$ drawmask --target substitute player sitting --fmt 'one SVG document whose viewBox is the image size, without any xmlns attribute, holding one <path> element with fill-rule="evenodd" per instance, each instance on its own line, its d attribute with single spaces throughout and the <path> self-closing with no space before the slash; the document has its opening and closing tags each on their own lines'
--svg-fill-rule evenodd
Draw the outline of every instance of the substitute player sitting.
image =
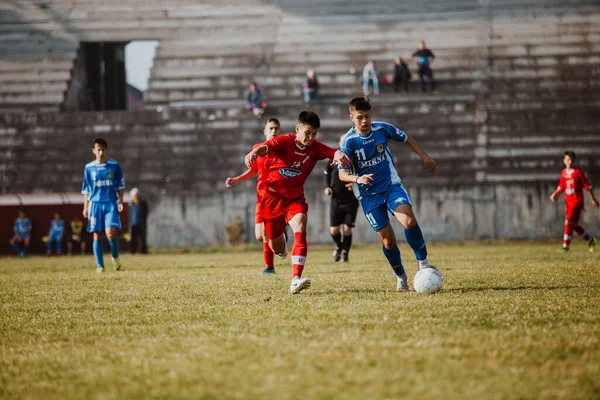
<svg viewBox="0 0 600 400">
<path fill-rule="evenodd" d="M 329 164 L 325 171 L 325 184 L 324 195 L 331 196 L 330 207 L 330 234 L 336 245 L 332 255 L 335 262 L 341 261 L 344 262 L 349 262 L 349 253 L 352 242 L 352 232 L 356 218 L 358 207 L 358 201 L 353 193 L 351 183 L 342 182 L 339 177 L 339 169 Z M 344 135 L 342 135 L 339 142 L 340 148 Z"/>
<path fill-rule="evenodd" d="M 275 274 L 274 263 L 274 254 L 269 246 L 267 237 L 264 233 L 264 226 L 262 218 L 260 215 L 260 198 L 265 188 L 264 183 L 264 175 L 263 170 L 265 157 L 261 157 L 255 162 L 249 170 L 236 177 L 228 177 L 225 183 L 228 188 L 238 183 L 246 180 L 258 174 L 257 181 L 257 202 L 255 216 L 255 232 L 256 240 L 263 243 L 263 252 L 265 267 L 263 274 Z M 280 123 L 278 119 L 274 118 L 270 118 L 266 121 L 263 133 L 268 141 L 280 134 Z M 253 149 L 263 144 L 265 142 L 254 145 Z"/>
<path fill-rule="evenodd" d="M 26 217 L 24 210 L 20 209 L 18 212 L 18 217 L 15 221 L 13 227 L 14 233 L 13 237 L 8 241 L 14 251 L 22 258 L 24 258 L 26 254 L 27 248 L 29 246 L 31 239 L 31 231 L 32 227 L 31 220 Z M 20 244 L 24 245 L 21 249 Z"/>
<path fill-rule="evenodd" d="M 96 273 L 104 273 L 102 235 L 105 233 L 110 245 L 113 267 L 118 272 L 121 268 L 119 256 L 119 243 L 118 230 L 122 228 L 119 214 L 123 209 L 123 201 L 125 182 L 120 165 L 117 161 L 108 158 L 108 146 L 106 140 L 97 137 L 93 143 L 92 151 L 97 158 L 85 166 L 82 189 L 84 200 L 83 218 L 88 218 L 88 232 L 93 232 L 93 250 L 97 265 Z"/>
<path fill-rule="evenodd" d="M 423 160 L 426 170 L 433 173 L 436 169 L 436 163 L 413 138 L 394 126 L 384 122 L 372 122 L 371 102 L 365 97 L 356 97 L 349 104 L 350 118 L 354 124 L 344 137 L 341 150 L 351 159 L 352 169 L 340 170 L 340 177 L 342 181 L 355 183 L 354 190 L 368 221 L 383 243 L 383 252 L 397 277 L 396 291 L 408 291 L 408 278 L 402 262 L 394 231 L 390 223 L 388 212 L 394 215 L 404 228 L 407 242 L 412 249 L 418 262 L 418 269 L 435 268 L 428 261 L 425 240 L 415 217 L 409 197 L 398 176 L 388 144 L 389 139 L 405 143 Z"/>
<path fill-rule="evenodd" d="M 47 256 L 50 256 L 52 252 L 52 243 L 55 243 L 56 247 L 56 254 L 61 256 L 62 248 L 62 241 L 64 236 L 65 230 L 65 222 L 60 212 L 54 212 L 54 216 L 50 223 L 50 227 L 48 236 L 47 247 Z"/>
<path fill-rule="evenodd" d="M 318 115 L 310 111 L 302 111 L 299 115 L 295 134 L 289 134 L 276 137 L 253 149 L 245 158 L 246 167 L 251 168 L 258 158 L 266 156 L 264 168 L 265 180 L 265 191 L 261 197 L 260 214 L 264 222 L 265 232 L 269 240 L 269 244 L 274 253 L 283 258 L 287 255 L 286 245 L 283 232 L 288 223 L 294 233 L 294 244 L 292 250 L 292 279 L 289 291 L 294 294 L 309 288 L 311 283 L 309 278 L 301 278 L 307 255 L 306 228 L 308 207 L 304 194 L 304 183 L 318 161 L 328 158 L 347 167 L 349 166 L 349 158 L 340 151 L 331 148 L 316 140 L 320 122 Z"/>
<path fill-rule="evenodd" d="M 574 231 L 585 240 L 588 242 L 588 247 L 590 252 L 594 252 L 597 241 L 594 237 L 591 237 L 579 223 L 580 215 L 584 208 L 584 204 L 583 189 L 589 192 L 593 206 L 598 208 L 599 204 L 595 197 L 590 184 L 581 169 L 576 166 L 576 156 L 574 152 L 570 151 L 565 151 L 563 161 L 565 167 L 561 173 L 561 177 L 557 188 L 550 197 L 551 202 L 555 202 L 556 198 L 560 193 L 564 192 L 565 196 L 566 214 L 563 241 L 563 251 L 569 251 L 571 239 L 573 231 Z"/>
</svg>

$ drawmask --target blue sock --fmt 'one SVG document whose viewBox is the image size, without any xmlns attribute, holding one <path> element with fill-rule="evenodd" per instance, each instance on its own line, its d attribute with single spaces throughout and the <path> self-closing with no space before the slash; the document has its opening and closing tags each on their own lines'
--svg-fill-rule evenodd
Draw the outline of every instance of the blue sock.
<svg viewBox="0 0 600 400">
<path fill-rule="evenodd" d="M 57 254 L 60 254 L 62 249 L 62 241 L 63 240 L 60 239 L 56 240 L 56 250 Z"/>
<path fill-rule="evenodd" d="M 427 250 L 424 238 L 421 230 L 418 224 L 414 227 L 409 229 L 405 229 L 405 235 L 407 242 L 412 249 L 414 253 L 417 260 L 421 261 L 427 259 Z"/>
<path fill-rule="evenodd" d="M 98 240 L 93 240 L 93 251 L 96 261 L 98 267 L 104 268 L 103 253 L 103 248 L 102 241 Z"/>
<path fill-rule="evenodd" d="M 111 256 L 114 258 L 118 258 L 119 256 L 119 238 L 117 237 L 112 238 L 114 239 L 109 240 L 109 243 L 111 251 Z"/>
<path fill-rule="evenodd" d="M 18 254 L 22 253 L 21 252 L 21 250 L 18 244 L 16 242 L 12 245 L 12 249 Z"/>
<path fill-rule="evenodd" d="M 405 273 L 404 268 L 402 264 L 400 252 L 398 246 L 396 246 L 392 249 L 389 250 L 382 246 L 383 252 L 391 266 L 395 274 L 399 277 Z"/>
<path fill-rule="evenodd" d="M 52 241 L 50 238 L 47 242 L 47 254 L 51 254 L 52 242 Z"/>
</svg>

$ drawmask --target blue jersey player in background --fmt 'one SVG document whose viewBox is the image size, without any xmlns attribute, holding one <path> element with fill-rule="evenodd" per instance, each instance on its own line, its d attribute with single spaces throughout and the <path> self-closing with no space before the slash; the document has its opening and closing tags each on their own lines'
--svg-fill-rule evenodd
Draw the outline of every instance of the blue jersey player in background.
<svg viewBox="0 0 600 400">
<path fill-rule="evenodd" d="M 47 255 L 50 256 L 52 249 L 52 243 L 55 242 L 56 244 L 56 251 L 57 255 L 61 255 L 62 246 L 62 242 L 64 235 L 65 226 L 65 222 L 60 212 L 55 212 L 53 218 L 50 223 L 50 227 L 47 244 Z"/>
<path fill-rule="evenodd" d="M 30 219 L 26 217 L 24 210 L 20 209 L 18 212 L 18 218 L 16 219 L 13 227 L 14 233 L 13 237 L 10 239 L 9 243 L 15 252 L 22 258 L 24 258 L 26 253 L 27 247 L 30 245 L 32 224 Z M 23 248 L 18 247 L 22 242 Z"/>
<path fill-rule="evenodd" d="M 349 104 L 350 118 L 354 123 L 354 127 L 349 130 L 342 142 L 342 150 L 352 161 L 352 170 L 340 170 L 339 176 L 342 181 L 355 183 L 353 188 L 368 221 L 383 243 L 383 251 L 397 277 L 397 291 L 408 291 L 408 278 L 403 266 L 394 231 L 390 223 L 388 212 L 393 214 L 405 229 L 406 240 L 416 256 L 419 270 L 425 268 L 436 268 L 430 264 L 427 258 L 427 249 L 423 235 L 412 209 L 411 203 L 398 175 L 388 145 L 390 139 L 405 143 L 422 158 L 427 171 L 432 172 L 436 171 L 436 163 L 415 141 L 404 132 L 392 125 L 384 122 L 372 122 L 372 108 L 369 99 L 365 97 L 356 97 Z"/>
<path fill-rule="evenodd" d="M 123 202 L 125 183 L 121 168 L 118 162 L 108 158 L 108 146 L 106 140 L 97 137 L 93 142 L 92 150 L 96 159 L 85 166 L 82 190 L 84 197 L 83 217 L 88 218 L 88 232 L 93 232 L 93 250 L 97 265 L 97 273 L 104 273 L 102 234 L 105 233 L 110 245 L 113 267 L 118 272 L 121 268 L 119 257 L 119 243 L 118 232 L 121 227 L 119 214 L 123 209 Z"/>
</svg>

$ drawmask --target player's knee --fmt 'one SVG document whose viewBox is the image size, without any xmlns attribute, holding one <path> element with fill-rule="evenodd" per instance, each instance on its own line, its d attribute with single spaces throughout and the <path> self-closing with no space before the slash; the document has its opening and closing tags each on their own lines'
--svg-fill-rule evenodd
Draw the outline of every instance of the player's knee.
<svg viewBox="0 0 600 400">
<path fill-rule="evenodd" d="M 343 228 L 343 234 L 346 235 L 351 235 L 352 233 L 352 227 L 347 225 L 344 225 Z"/>
<path fill-rule="evenodd" d="M 571 221 L 567 220 L 565 220 L 565 225 L 572 225 Z"/>
<path fill-rule="evenodd" d="M 330 229 L 330 233 L 331 235 L 335 235 L 339 233 L 340 231 L 340 227 L 338 226 L 331 226 Z"/>
<path fill-rule="evenodd" d="M 408 217 L 405 219 L 405 223 L 403 224 L 406 229 L 410 229 L 415 227 L 417 225 L 417 221 L 416 218 L 412 217 Z"/>
</svg>

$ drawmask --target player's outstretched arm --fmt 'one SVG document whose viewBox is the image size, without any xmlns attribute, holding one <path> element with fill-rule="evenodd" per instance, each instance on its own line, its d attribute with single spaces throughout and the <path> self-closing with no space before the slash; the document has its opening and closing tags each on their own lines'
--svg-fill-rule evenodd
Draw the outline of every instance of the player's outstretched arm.
<svg viewBox="0 0 600 400">
<path fill-rule="evenodd" d="M 252 151 L 245 156 L 245 165 L 250 169 L 253 163 L 257 158 L 266 154 L 268 150 L 268 147 L 264 145 L 261 145 L 252 150 Z"/>
<path fill-rule="evenodd" d="M 336 150 L 333 160 L 331 164 L 332 165 L 338 164 L 345 168 L 351 167 L 350 166 L 350 160 L 348 156 L 340 150 Z"/>
<path fill-rule="evenodd" d="M 554 203 L 557 197 L 562 191 L 563 190 L 559 187 L 557 187 L 555 191 L 551 194 L 550 199 L 553 203 Z"/>
<path fill-rule="evenodd" d="M 428 172 L 433 172 L 436 170 L 437 166 L 436 162 L 432 159 L 429 155 L 415 140 L 415 139 L 409 136 L 406 142 L 409 147 L 410 147 L 412 151 L 419 155 L 424 162 L 425 168 Z"/>
<path fill-rule="evenodd" d="M 243 173 L 242 174 L 235 177 L 229 177 L 227 178 L 225 183 L 227 188 L 229 188 L 238 183 L 249 179 L 257 174 L 258 171 L 254 169 L 249 169 Z"/>
<path fill-rule="evenodd" d="M 354 183 L 361 184 L 370 185 L 373 178 L 373 174 L 365 174 L 360 176 L 356 175 L 350 173 L 346 170 L 341 169 L 339 172 L 339 177 L 341 181 L 349 183 Z"/>
<path fill-rule="evenodd" d="M 593 192 L 591 188 L 587 190 L 590 196 L 592 201 L 592 205 L 596 208 L 600 207 L 599 206 L 599 204 L 596 198 L 595 197 Z"/>
</svg>

